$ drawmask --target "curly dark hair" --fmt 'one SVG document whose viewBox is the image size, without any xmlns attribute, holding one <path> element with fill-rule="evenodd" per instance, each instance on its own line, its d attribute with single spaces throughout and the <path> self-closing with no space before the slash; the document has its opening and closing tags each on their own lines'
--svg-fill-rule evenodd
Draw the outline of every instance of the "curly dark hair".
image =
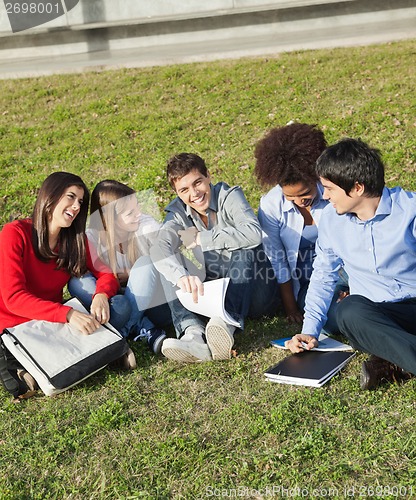
<svg viewBox="0 0 416 500">
<path fill-rule="evenodd" d="M 323 132 L 315 125 L 299 123 L 294 123 L 282 127 L 272 128 L 257 144 L 255 150 L 256 163 L 254 173 L 260 184 L 264 187 L 280 184 L 281 186 L 296 184 L 300 182 L 315 183 L 318 179 L 315 169 L 316 161 L 327 145 Z"/>
</svg>

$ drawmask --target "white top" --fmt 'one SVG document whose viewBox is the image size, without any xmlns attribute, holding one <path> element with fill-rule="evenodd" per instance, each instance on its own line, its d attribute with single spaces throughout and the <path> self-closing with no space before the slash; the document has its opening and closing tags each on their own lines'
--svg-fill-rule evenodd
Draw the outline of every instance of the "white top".
<svg viewBox="0 0 416 500">
<path fill-rule="evenodd" d="M 149 248 L 155 243 L 161 224 L 149 215 L 141 214 L 140 216 L 138 229 L 135 234 L 137 240 L 139 252 L 139 257 L 145 255 L 149 255 Z M 98 229 L 88 228 L 86 232 L 89 241 L 94 247 L 106 265 L 110 265 L 109 259 L 106 256 L 108 251 L 106 246 L 100 244 L 99 237 L 99 233 Z M 117 267 L 116 272 L 121 273 L 131 268 L 126 255 L 117 248 L 116 253 Z"/>
<path fill-rule="evenodd" d="M 285 199 L 281 186 L 277 185 L 261 198 L 258 216 L 263 233 L 263 243 L 265 252 L 273 267 L 278 283 L 284 283 L 292 279 L 294 294 L 296 298 L 301 287 L 297 278 L 296 266 L 299 252 L 299 246 L 304 226 L 304 219 L 294 202 Z M 327 206 L 328 202 L 322 198 L 323 189 L 320 183 L 317 183 L 317 196 L 311 207 L 311 214 L 317 227 L 319 226 L 320 218 L 323 209 Z"/>
</svg>

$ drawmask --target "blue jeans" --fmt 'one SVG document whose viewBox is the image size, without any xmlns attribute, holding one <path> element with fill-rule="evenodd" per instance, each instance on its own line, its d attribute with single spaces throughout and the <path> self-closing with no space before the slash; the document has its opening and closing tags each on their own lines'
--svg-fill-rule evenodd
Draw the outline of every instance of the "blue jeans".
<svg viewBox="0 0 416 500">
<path fill-rule="evenodd" d="M 155 324 L 159 326 L 164 326 L 170 323 L 170 314 L 163 288 L 161 284 L 159 274 L 152 262 L 149 256 L 142 256 L 136 262 L 130 271 L 127 286 L 124 293 L 130 304 L 131 310 L 131 315 L 122 332 L 126 337 L 131 333 L 139 333 L 142 328 L 148 330 L 155 327 Z"/>
<path fill-rule="evenodd" d="M 240 322 L 241 329 L 244 329 L 244 321 L 246 317 L 257 318 L 264 316 L 272 316 L 276 314 L 280 301 L 277 281 L 270 263 L 261 245 L 253 249 L 242 249 L 233 251 L 230 257 L 226 258 L 217 252 L 204 252 L 206 276 L 206 281 L 228 277 L 230 278 L 225 299 L 225 309 L 233 318 Z M 175 326 L 177 336 L 180 337 L 188 326 L 197 326 L 205 327 L 205 323 L 199 316 L 183 307 L 175 294 L 174 287 L 162 279 L 171 311 L 173 322 Z"/>
<path fill-rule="evenodd" d="M 339 271 L 340 278 L 336 286 L 332 300 L 329 309 L 327 313 L 327 320 L 323 328 L 323 333 L 330 334 L 328 335 L 339 333 L 339 328 L 337 322 L 336 316 L 337 312 L 340 302 L 337 302 L 340 293 L 348 291 L 348 275 L 343 268 Z M 298 295 L 297 301 L 299 308 L 303 311 L 305 306 L 305 302 L 307 291 L 309 284 L 309 280 L 301 285 Z"/>
<path fill-rule="evenodd" d="M 68 284 L 68 289 L 71 296 L 78 298 L 84 306 L 89 310 L 91 306 L 93 296 L 96 289 L 96 278 L 91 273 L 87 273 L 80 278 L 71 278 Z M 110 324 L 121 333 L 123 328 L 131 316 L 131 307 L 129 301 L 124 295 L 118 294 L 109 299 L 110 313 Z"/>
</svg>

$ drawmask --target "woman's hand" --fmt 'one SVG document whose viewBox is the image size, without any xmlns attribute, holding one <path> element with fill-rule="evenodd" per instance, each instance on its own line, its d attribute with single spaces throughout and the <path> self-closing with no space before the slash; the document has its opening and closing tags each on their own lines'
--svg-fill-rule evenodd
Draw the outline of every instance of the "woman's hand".
<svg viewBox="0 0 416 500">
<path fill-rule="evenodd" d="M 286 319 L 289 323 L 293 323 L 300 324 L 303 322 L 303 315 L 302 311 L 298 308 L 295 308 L 291 310 L 286 310 Z"/>
<path fill-rule="evenodd" d="M 86 314 L 71 308 L 67 315 L 67 319 L 68 323 L 80 332 L 81 334 L 88 335 L 94 332 L 100 327 L 100 323 L 90 314 Z"/>
<path fill-rule="evenodd" d="M 106 294 L 102 293 L 94 295 L 90 309 L 91 315 L 101 324 L 108 322 L 110 318 L 110 313 L 109 302 Z"/>
<path fill-rule="evenodd" d="M 283 306 L 286 314 L 286 318 L 289 323 L 294 323 L 299 324 L 303 322 L 303 313 L 299 308 L 294 295 L 292 281 L 291 280 L 280 284 L 280 289 Z"/>
</svg>

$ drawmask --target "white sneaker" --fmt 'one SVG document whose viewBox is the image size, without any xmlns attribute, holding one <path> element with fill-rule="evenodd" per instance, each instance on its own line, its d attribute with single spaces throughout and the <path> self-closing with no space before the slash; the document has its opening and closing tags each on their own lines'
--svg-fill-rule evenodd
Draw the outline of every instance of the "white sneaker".
<svg viewBox="0 0 416 500">
<path fill-rule="evenodd" d="M 234 338 L 233 334 L 235 330 L 235 327 L 228 324 L 218 317 L 211 318 L 206 327 L 205 333 L 207 341 L 207 344 L 211 352 L 213 360 L 223 360 L 231 358 L 231 352 L 234 342 Z"/>
<path fill-rule="evenodd" d="M 206 343 L 203 341 L 202 336 L 203 331 L 199 332 L 194 330 L 195 331 L 188 331 L 179 339 L 168 338 L 163 341 L 161 353 L 167 358 L 176 361 L 186 363 L 193 363 L 198 362 L 211 361 L 212 359 L 211 353 Z"/>
</svg>

